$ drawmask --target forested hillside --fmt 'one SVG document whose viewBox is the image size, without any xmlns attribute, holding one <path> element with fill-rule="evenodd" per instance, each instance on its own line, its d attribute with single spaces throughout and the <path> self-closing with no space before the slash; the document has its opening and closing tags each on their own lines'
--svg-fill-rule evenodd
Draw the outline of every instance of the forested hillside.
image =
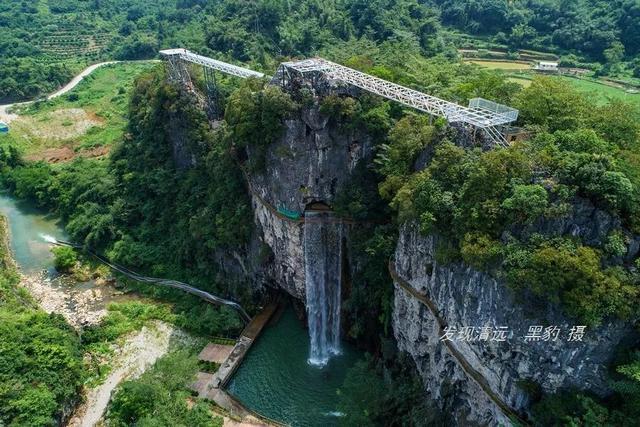
<svg viewBox="0 0 640 427">
<path fill-rule="evenodd" d="M 346 0 L 329 2 L 309 0 L 294 3 L 282 0 L 254 1 L 228 0 L 136 0 L 132 1 L 110 0 L 39 2 L 28 3 L 3 0 L 0 4 L 0 26 L 5 37 L 0 42 L 0 99 L 33 97 L 58 87 L 85 64 L 106 59 L 138 59 L 155 57 L 159 48 L 182 46 L 206 54 L 218 53 L 242 61 L 256 61 L 272 72 L 276 58 L 311 55 L 331 46 L 356 39 L 380 42 L 391 39 L 408 39 L 420 46 L 422 53 L 428 56 L 442 52 L 454 57 L 458 38 L 442 27 L 459 29 L 463 33 L 490 39 L 511 48 L 532 48 L 574 56 L 566 60 L 577 63 L 595 61 L 616 66 L 612 69 L 605 67 L 605 72 L 630 73 L 640 69 L 640 63 L 635 59 L 640 49 L 636 28 L 640 25 L 640 7 L 636 0 L 604 1 L 511 1 L 501 0 L 479 1 Z"/>
<path fill-rule="evenodd" d="M 0 139 L 0 184 L 12 194 L 60 217 L 70 238 L 148 275 L 178 279 L 235 299 L 254 314 L 264 301 L 248 271 L 255 267 L 266 277 L 275 255 L 259 234 L 250 178 L 268 172 L 266 157 L 304 170 L 287 146 L 272 150 L 292 122 L 298 121 L 307 137 L 326 125 L 340 138 L 363 136 L 370 158 L 359 163 L 330 204 L 338 216 L 362 223 L 364 230 L 344 245 L 358 255 L 342 305 L 345 338 L 371 354 L 351 369 L 341 390 L 341 425 L 444 425 L 449 420 L 431 407 L 413 359 L 399 350 L 393 330 L 394 288 L 389 269 L 403 225 L 413 224 L 422 236 L 438 237 L 435 259 L 439 266 L 457 265 L 500 282 L 518 304 L 537 314 L 551 312 L 568 321 L 594 328 L 611 324 L 635 327 L 640 301 L 640 111 L 634 104 L 604 99 L 600 105 L 561 78 L 537 75 L 524 87 L 507 75 L 461 61 L 455 44 L 470 40 L 505 46 L 510 54 L 521 48 L 556 52 L 565 61 L 595 65 L 599 73 L 628 76 L 640 69 L 639 0 L 594 1 L 536 0 L 303 0 L 298 2 L 279 0 L 111 0 L 24 2 L 0 1 L 0 90 L 0 100 L 39 96 L 61 84 L 87 63 L 103 60 L 153 58 L 160 48 L 180 46 L 269 73 L 284 59 L 319 54 L 352 68 L 462 104 L 478 96 L 518 108 L 523 140 L 502 148 L 479 144 L 464 130 L 379 97 L 342 88 L 334 93 L 283 90 L 264 81 L 219 79 L 223 117 L 209 118 L 202 100 L 168 78 L 163 64 L 141 66 L 133 85 L 108 83 L 103 97 L 88 96 L 89 86 L 56 101 L 39 102 L 28 108 L 41 111 L 83 103 L 119 106 L 117 119 L 104 115 L 119 130 L 104 136 L 94 132 L 87 144 L 108 141 L 109 156 L 56 163 L 26 160 L 37 149 L 29 139 Z M 60 316 L 44 314 L 21 290 L 5 244 L 0 246 L 0 424 L 54 425 L 88 375 L 82 372 L 81 353 L 93 353 L 151 319 L 165 320 L 200 335 L 215 336 L 238 332 L 243 326 L 231 312 L 210 307 L 171 291 L 128 284 L 127 289 L 171 303 L 171 307 L 140 303 L 116 305 L 102 324 L 82 330 L 81 341 Z M 635 340 L 610 350 L 616 357 L 600 367 L 608 374 L 607 397 L 571 388 L 549 394 L 542 385 L 524 378 L 528 421 L 535 425 L 634 425 L 640 413 L 640 348 Z M 127 382 L 113 395 L 108 425 L 151 425 L 156 417 L 166 423 L 212 424 L 208 406 L 192 405 L 184 384 L 198 367 L 192 351 L 166 358 L 137 380 Z M 245 277 L 239 280 L 226 270 L 224 254 L 240 262 Z M 566 233 L 563 221 L 584 214 L 588 220 Z M 312 130 L 301 118 L 310 116 L 323 123 Z"/>
<path fill-rule="evenodd" d="M 583 54 L 590 58 L 604 62 L 609 59 L 606 51 L 619 43 L 626 54 L 632 57 L 640 52 L 640 38 L 637 29 L 640 24 L 640 4 L 635 0 L 576 0 L 572 1 L 522 0 L 513 1 L 493 0 L 431 0 L 426 2 L 439 7 L 443 24 L 453 26 L 466 33 L 488 36 L 515 48 L 531 48 L 545 50 L 552 48 Z"/>
</svg>

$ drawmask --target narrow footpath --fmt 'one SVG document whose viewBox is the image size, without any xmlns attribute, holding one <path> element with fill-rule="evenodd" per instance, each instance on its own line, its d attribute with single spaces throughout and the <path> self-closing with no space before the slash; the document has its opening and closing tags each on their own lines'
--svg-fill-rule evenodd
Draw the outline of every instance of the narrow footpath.
<svg viewBox="0 0 640 427">
<path fill-rule="evenodd" d="M 470 379 L 476 382 L 484 392 L 503 412 L 508 417 L 519 422 L 522 425 L 530 425 L 514 410 L 496 393 L 491 388 L 486 378 L 469 363 L 464 356 L 458 351 L 453 342 L 446 340 L 441 340 L 445 347 L 457 362 Z M 394 282 L 403 290 L 428 308 L 436 320 L 438 327 L 438 332 L 439 336 L 443 336 L 447 323 L 440 313 L 433 301 L 426 295 L 417 291 L 414 287 L 397 273 L 393 261 L 390 260 L 388 266 L 389 272 Z"/>
</svg>

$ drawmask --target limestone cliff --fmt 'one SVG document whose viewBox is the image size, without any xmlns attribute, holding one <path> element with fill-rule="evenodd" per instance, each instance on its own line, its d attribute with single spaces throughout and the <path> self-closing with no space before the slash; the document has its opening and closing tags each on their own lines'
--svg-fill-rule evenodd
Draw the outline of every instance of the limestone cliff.
<svg viewBox="0 0 640 427">
<path fill-rule="evenodd" d="M 270 249 L 272 258 L 268 269 L 272 285 L 284 290 L 297 299 L 304 301 L 305 297 L 303 226 L 301 222 L 288 219 L 276 211 L 281 208 L 302 214 L 309 205 L 317 203 L 331 207 L 338 193 L 351 179 L 351 175 L 359 161 L 371 157 L 370 141 L 366 134 L 341 127 L 319 112 L 319 108 L 317 104 L 299 110 L 296 116 L 286 121 L 282 136 L 267 149 L 264 171 L 248 173 L 248 182 L 251 193 L 255 221 L 260 241 Z M 248 151 L 249 158 L 257 154 Z"/>
<path fill-rule="evenodd" d="M 435 258 L 438 236 L 422 236 L 415 224 L 406 224 L 401 230 L 396 250 L 394 266 L 397 274 L 419 293 L 425 295 L 435 306 L 438 315 L 451 328 L 507 326 L 509 333 L 506 341 L 478 340 L 474 341 L 454 340 L 450 343 L 468 364 L 483 377 L 496 397 L 521 414 L 526 414 L 530 403 L 525 385 L 532 381 L 540 385 L 545 392 L 552 392 L 564 387 L 575 387 L 603 396 L 609 393 L 606 370 L 618 343 L 630 337 L 633 329 L 621 322 L 611 320 L 596 328 L 588 328 L 582 342 L 568 342 L 567 336 L 575 321 L 564 316 L 558 306 L 549 306 L 546 311 L 533 315 L 526 310 L 526 305 L 519 301 L 505 283 L 459 262 L 442 265 Z M 411 354 L 424 381 L 427 395 L 438 402 L 446 413 L 452 414 L 455 425 L 492 425 L 509 424 L 504 413 L 482 387 L 465 372 L 460 362 L 441 340 L 436 316 L 420 301 L 400 286 L 396 279 L 393 318 L 394 332 L 399 348 Z M 559 326 L 562 332 L 556 341 L 525 342 L 524 338 L 532 325 Z M 561 223 L 572 230 L 580 228 L 577 223 L 585 220 L 579 214 Z"/>
<path fill-rule="evenodd" d="M 394 258 L 395 271 L 415 293 L 428 299 L 432 309 L 396 281 L 394 292 L 392 326 L 399 349 L 410 354 L 425 385 L 425 398 L 433 400 L 450 418 L 449 425 L 510 425 L 503 405 L 525 418 L 532 402 L 526 386 L 536 382 L 548 393 L 566 387 L 575 387 L 603 396 L 609 393 L 606 370 L 618 343 L 633 338 L 631 326 L 611 320 L 594 329 L 587 329 L 582 342 L 567 342 L 567 333 L 576 322 L 564 316 L 559 307 L 549 306 L 544 312 L 529 310 L 502 281 L 459 262 L 442 265 L 435 256 L 439 236 L 421 236 L 416 225 L 410 223 L 401 227 Z M 282 136 L 269 145 L 265 154 L 249 147 L 243 155 L 247 160 L 264 155 L 263 169 L 246 172 L 247 187 L 251 196 L 255 228 L 252 240 L 246 247 L 215 255 L 221 265 L 225 281 L 249 282 L 254 289 L 268 287 L 283 290 L 304 304 L 305 298 L 304 240 L 302 222 L 283 215 L 282 211 L 302 213 L 313 204 L 333 205 L 339 192 L 349 184 L 360 161 L 370 164 L 373 156 L 372 139 L 363 131 L 343 126 L 320 113 L 317 97 L 314 102 L 303 107 L 285 122 Z M 522 237 L 535 233 L 550 235 L 573 235 L 588 244 L 600 245 L 612 230 L 619 228 L 618 220 L 583 200 L 575 200 L 572 212 L 561 218 L 541 220 L 526 227 L 508 230 L 512 235 Z M 440 339 L 443 323 L 453 327 L 508 327 L 509 335 L 505 341 L 456 341 L 447 346 Z M 561 327 L 563 335 L 556 341 L 525 342 L 524 337 L 532 325 Z M 174 154 L 179 165 L 189 165 L 189 156 L 181 155 L 185 139 L 176 131 Z M 450 128 L 444 131 L 461 146 L 470 145 L 470 135 L 462 129 Z M 640 239 L 627 235 L 629 243 L 626 260 L 636 257 L 640 246 Z M 347 249 L 345 257 L 349 275 L 358 267 L 357 254 L 351 254 Z M 429 163 L 432 154 L 426 150 L 416 161 L 416 168 L 421 169 Z M 348 248 L 354 228 L 347 227 L 344 247 Z"/>
</svg>

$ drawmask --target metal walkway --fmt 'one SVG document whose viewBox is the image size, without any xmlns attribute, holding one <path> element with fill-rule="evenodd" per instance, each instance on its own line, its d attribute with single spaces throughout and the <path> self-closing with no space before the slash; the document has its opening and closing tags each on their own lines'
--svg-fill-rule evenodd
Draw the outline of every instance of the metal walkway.
<svg viewBox="0 0 640 427">
<path fill-rule="evenodd" d="M 75 243 L 56 239 L 50 243 L 60 246 L 66 246 L 83 251 L 94 257 L 107 266 L 114 270 L 135 281 L 149 283 L 166 287 L 175 288 L 196 296 L 210 303 L 218 305 L 225 305 L 237 311 L 243 320 L 247 323 L 251 322 L 251 318 L 246 312 L 238 303 L 214 295 L 210 293 L 199 289 L 185 283 L 173 280 L 149 277 L 140 275 L 120 265 L 114 263 L 90 249 Z"/>
<path fill-rule="evenodd" d="M 303 74 L 320 72 L 329 79 L 342 81 L 370 92 L 435 116 L 443 117 L 450 122 L 462 122 L 481 128 L 505 124 L 517 120 L 518 110 L 478 98 L 471 100 L 469 108 L 384 80 L 321 58 L 313 58 L 295 62 L 287 62 L 281 64 L 284 79 L 288 73 L 295 72 Z M 494 112 L 489 108 L 495 108 Z"/>
<path fill-rule="evenodd" d="M 489 140 L 498 145 L 505 146 L 509 144 L 498 127 L 515 121 L 518 117 L 518 110 L 513 108 L 480 98 L 471 99 L 467 107 L 417 91 L 321 58 L 312 58 L 304 60 L 282 63 L 270 83 L 288 87 L 291 81 L 308 76 L 343 82 L 431 115 L 444 118 L 451 123 L 462 123 L 484 131 Z M 214 70 L 242 78 L 253 77 L 262 78 L 265 74 L 195 54 L 185 49 L 171 49 L 159 51 L 169 62 L 175 79 L 191 82 L 184 72 L 183 62 L 189 62 L 203 66 L 207 70 Z"/>
<path fill-rule="evenodd" d="M 234 76 L 242 78 L 247 78 L 251 77 L 258 78 L 263 78 L 264 74 L 250 69 L 237 66 L 210 58 L 193 53 L 185 49 L 170 49 L 166 50 L 161 50 L 160 54 L 170 59 L 179 59 L 183 61 L 192 63 L 212 69 Z"/>
</svg>

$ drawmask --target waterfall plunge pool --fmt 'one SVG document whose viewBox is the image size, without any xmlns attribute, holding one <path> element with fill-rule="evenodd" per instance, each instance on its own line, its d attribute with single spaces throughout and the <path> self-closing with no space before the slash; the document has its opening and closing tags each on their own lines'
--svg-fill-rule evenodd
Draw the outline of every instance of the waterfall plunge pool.
<svg viewBox="0 0 640 427">
<path fill-rule="evenodd" d="M 339 401 L 338 389 L 342 386 L 348 371 L 363 355 L 347 343 L 342 343 L 340 355 L 334 355 L 323 368 L 308 363 L 310 342 L 308 332 L 296 317 L 292 307 L 287 307 L 275 324 L 268 325 L 248 353 L 226 389 L 249 408 L 263 415 L 292 426 L 329 426 L 338 425 L 341 414 L 338 409 Z"/>
</svg>

